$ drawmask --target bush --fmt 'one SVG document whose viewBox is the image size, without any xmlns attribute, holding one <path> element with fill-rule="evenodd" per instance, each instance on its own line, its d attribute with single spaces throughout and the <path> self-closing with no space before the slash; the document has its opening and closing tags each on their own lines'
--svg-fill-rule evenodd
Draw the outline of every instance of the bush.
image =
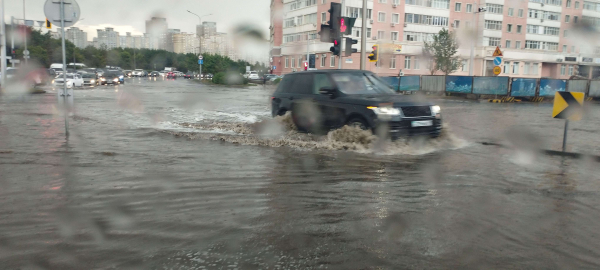
<svg viewBox="0 0 600 270">
<path fill-rule="evenodd" d="M 225 79 L 225 73 L 221 72 L 219 72 L 213 76 L 212 81 L 215 84 L 226 84 Z"/>
<path fill-rule="evenodd" d="M 277 78 L 274 80 L 274 84 L 276 84 L 281 83 L 279 82 L 283 79 L 279 78 Z"/>
<path fill-rule="evenodd" d="M 247 78 L 243 78 L 243 81 L 242 81 L 244 85 L 249 83 L 249 79 Z"/>
</svg>

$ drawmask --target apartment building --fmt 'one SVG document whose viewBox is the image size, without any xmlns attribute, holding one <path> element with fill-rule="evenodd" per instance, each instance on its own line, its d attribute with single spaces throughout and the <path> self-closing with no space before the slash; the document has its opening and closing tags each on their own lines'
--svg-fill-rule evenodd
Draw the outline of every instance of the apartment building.
<svg viewBox="0 0 600 270">
<path fill-rule="evenodd" d="M 68 29 L 67 29 L 65 33 L 65 39 L 73 43 L 76 47 L 84 49 L 88 44 L 87 37 L 87 33 L 83 31 L 76 27 L 72 27 Z"/>
<path fill-rule="evenodd" d="M 173 34 L 173 38 L 174 50 L 175 53 L 181 53 L 185 54 L 190 53 L 198 54 L 199 48 L 199 40 L 196 33 L 177 33 Z"/>
<path fill-rule="evenodd" d="M 533 0 L 525 1 L 491 0 L 369 0 L 367 4 L 367 52 L 375 44 L 381 44 L 379 63 L 367 62 L 366 68 L 383 76 L 396 76 L 401 72 L 406 75 L 424 75 L 431 74 L 422 55 L 423 42 L 431 40 L 432 36 L 445 27 L 456 34 L 460 46 L 458 54 L 464 65 L 452 75 L 469 75 L 471 47 L 474 51 L 473 72 L 475 76 L 492 76 L 494 50 L 498 45 L 504 53 L 501 76 L 526 77 L 535 78 L 546 77 L 566 79 L 575 74 L 589 78 L 600 76 L 600 42 L 596 39 L 598 31 L 589 29 L 600 29 L 600 1 L 560 0 Z M 339 0 L 271 0 L 270 60 L 274 74 L 283 74 L 302 70 L 302 64 L 309 54 L 315 54 L 317 70 L 338 68 L 339 57 L 332 57 L 329 49 L 332 44 L 319 42 L 318 33 L 321 24 L 327 23 L 329 15 L 328 11 L 331 2 L 342 2 Z M 351 38 L 359 39 L 359 44 L 353 46 L 359 50 L 351 56 L 342 58 L 342 69 L 358 69 L 360 65 L 360 40 L 362 21 L 362 0 L 344 0 L 343 16 L 357 17 Z M 481 7 L 486 11 L 478 12 Z"/>
<path fill-rule="evenodd" d="M 102 29 L 97 29 L 97 38 L 94 40 L 96 41 L 95 46 L 109 50 L 115 48 L 120 47 L 120 41 L 119 32 L 115 32 L 113 28 L 106 27 L 108 28 Z"/>
</svg>

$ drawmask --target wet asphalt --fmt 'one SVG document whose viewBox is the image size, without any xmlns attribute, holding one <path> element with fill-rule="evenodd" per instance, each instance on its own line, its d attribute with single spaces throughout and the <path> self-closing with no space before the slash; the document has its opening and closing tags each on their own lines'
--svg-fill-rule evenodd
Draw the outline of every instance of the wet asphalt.
<svg viewBox="0 0 600 270">
<path fill-rule="evenodd" d="M 270 119 L 269 97 L 273 87 L 253 86 L 242 88 L 203 85 L 189 80 L 164 81 L 134 78 L 119 86 L 107 86 L 75 90 L 75 109 L 69 118 L 70 136 L 66 139 L 63 115 L 55 92 L 25 97 L 7 95 L 0 97 L 0 269 L 600 269 L 600 180 L 597 162 L 589 158 L 575 159 L 539 154 L 538 149 L 561 150 L 564 121 L 551 118 L 552 104 L 495 104 L 434 98 L 441 106 L 448 136 L 445 141 L 406 143 L 386 152 L 358 142 L 344 142 L 355 147 L 340 147 L 334 136 L 308 139 L 319 140 L 319 147 L 297 143 L 294 133 L 249 140 L 235 128 Z M 600 149 L 600 105 L 588 106 L 584 120 L 570 123 L 568 151 L 596 155 Z M 189 123 L 212 123 L 212 128 L 190 128 Z M 505 147 L 485 145 L 481 142 L 502 143 Z"/>
</svg>

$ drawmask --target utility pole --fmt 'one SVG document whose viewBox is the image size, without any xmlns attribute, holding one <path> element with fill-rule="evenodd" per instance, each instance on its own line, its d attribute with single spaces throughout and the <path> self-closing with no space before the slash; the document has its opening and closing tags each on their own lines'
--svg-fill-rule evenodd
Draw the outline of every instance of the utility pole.
<svg viewBox="0 0 600 270">
<path fill-rule="evenodd" d="M 28 51 L 27 46 L 27 25 L 25 7 L 25 0 L 23 0 L 23 14 L 24 32 L 25 30 L 24 37 L 24 52 Z M 24 54 L 24 60 L 27 65 L 28 62 L 29 54 L 25 55 L 25 53 Z M 4 21 L 1 22 L 4 23 Z"/>
<path fill-rule="evenodd" d="M 474 69 L 474 54 L 475 44 L 478 42 L 479 38 L 479 34 L 478 30 L 479 24 L 479 13 L 484 12 L 487 10 L 484 8 L 480 8 L 478 3 L 477 5 L 477 10 L 474 12 L 472 17 L 478 17 L 475 21 L 475 38 L 471 43 L 470 53 L 469 70 L 469 76 L 473 76 Z"/>
<path fill-rule="evenodd" d="M 65 101 L 65 106 L 68 106 L 68 101 L 67 103 L 68 97 L 67 87 L 66 72 L 66 61 L 65 38 L 65 19 L 64 4 L 64 0 L 60 0 L 60 13 L 62 37 L 61 36 L 62 48 L 62 53 L 63 71 L 62 76 L 63 74 L 63 97 Z M 68 110 L 65 110 L 65 128 L 66 136 L 68 137 L 69 135 L 68 124 Z"/>
<path fill-rule="evenodd" d="M 341 0 L 341 17 L 343 17 L 346 15 L 345 8 L 345 0 Z M 345 48 L 345 43 L 344 34 L 342 33 L 340 33 L 340 40 L 341 48 Z M 342 69 L 342 54 L 340 51 L 339 58 L 338 69 Z"/>
<path fill-rule="evenodd" d="M 11 16 L 11 48 L 11 52 L 13 52 L 15 48 L 14 45 L 14 16 Z M 14 61 L 11 61 L 11 65 L 14 69 L 15 65 Z M 12 60 L 14 60 L 13 58 Z"/>
<path fill-rule="evenodd" d="M 0 53 L 1 63 L 0 67 L 1 77 L 2 81 L 1 82 L 3 88 L 5 87 L 6 81 L 6 32 L 4 20 L 4 15 L 5 11 L 4 6 L 4 0 L 0 0 L 0 16 L 1 46 L 1 55 Z"/>
<path fill-rule="evenodd" d="M 366 40 L 367 14 L 367 0 L 363 0 L 362 15 L 362 21 L 361 36 L 361 40 L 360 69 L 365 71 L 366 67 L 366 46 L 367 38 Z"/>
</svg>

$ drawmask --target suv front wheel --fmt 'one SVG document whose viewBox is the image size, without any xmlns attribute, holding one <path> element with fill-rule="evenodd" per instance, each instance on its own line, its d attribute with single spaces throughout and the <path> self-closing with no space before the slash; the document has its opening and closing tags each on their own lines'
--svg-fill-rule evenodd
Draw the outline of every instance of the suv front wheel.
<svg viewBox="0 0 600 270">
<path fill-rule="evenodd" d="M 357 127 L 363 130 L 368 130 L 369 128 L 369 127 L 365 120 L 362 119 L 358 117 L 354 117 L 347 122 L 347 125 L 351 127 Z"/>
</svg>

